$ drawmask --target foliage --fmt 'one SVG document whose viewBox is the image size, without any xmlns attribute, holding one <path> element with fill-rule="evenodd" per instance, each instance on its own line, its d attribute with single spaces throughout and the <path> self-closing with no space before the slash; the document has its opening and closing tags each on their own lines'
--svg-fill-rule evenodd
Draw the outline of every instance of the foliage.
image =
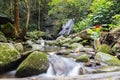
<svg viewBox="0 0 120 80">
<path fill-rule="evenodd" d="M 98 6 L 98 8 L 94 10 L 93 10 L 93 13 L 91 14 L 91 22 L 92 22 L 92 24 L 94 26 L 94 25 L 98 25 L 98 24 L 110 24 L 111 23 L 112 17 L 114 14 L 113 10 L 111 10 L 111 7 L 113 5 L 113 2 L 112 1 L 108 1 L 108 0 L 102 0 L 102 1 L 100 0 L 100 2 L 102 2 L 101 5 Z M 91 8 L 93 7 L 96 7 L 96 5 L 94 5 L 94 2 Z M 96 0 L 94 0 L 95 4 L 96 4 Z M 99 1 L 98 2 L 99 2 Z M 103 1 L 103 2 L 102 1 Z"/>
<path fill-rule="evenodd" d="M 33 39 L 38 39 L 42 36 L 46 34 L 45 33 L 41 31 L 34 31 L 30 32 L 27 32 L 27 36 L 28 36 Z"/>
<path fill-rule="evenodd" d="M 113 16 L 113 19 L 111 24 L 109 24 L 109 25 L 111 29 L 115 28 L 120 27 L 120 14 L 115 14 L 117 15 Z"/>
<path fill-rule="evenodd" d="M 56 19 L 58 19 L 62 21 L 64 21 L 64 19 L 68 19 L 75 18 L 76 21 L 82 20 L 80 19 L 84 17 L 89 13 L 89 8 L 92 2 L 92 0 L 53 0 L 48 4 L 51 6 L 51 10 L 49 10 L 49 15 Z"/>
<path fill-rule="evenodd" d="M 87 18 L 83 18 L 82 20 L 77 23 L 76 24 L 74 27 L 75 32 L 77 32 L 87 28 L 90 26 L 91 27 L 97 25 L 102 25 L 102 27 L 106 28 L 105 31 L 107 28 L 107 31 L 111 29 L 111 28 L 115 28 L 115 27 L 119 26 L 119 17 L 120 9 L 120 5 L 119 1 L 115 0 L 94 0 L 91 6 L 90 7 L 90 8 L 92 12 L 87 15 Z"/>
<path fill-rule="evenodd" d="M 83 30 L 89 27 L 90 25 L 90 19 L 89 18 L 85 18 L 87 19 L 83 19 L 82 21 L 77 22 L 74 26 L 74 28 L 73 28 L 75 32 L 78 32 Z"/>
</svg>

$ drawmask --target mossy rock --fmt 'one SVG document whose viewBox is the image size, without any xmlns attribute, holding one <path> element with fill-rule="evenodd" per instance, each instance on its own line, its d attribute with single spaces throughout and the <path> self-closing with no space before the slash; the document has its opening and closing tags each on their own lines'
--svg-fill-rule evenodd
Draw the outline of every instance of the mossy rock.
<svg viewBox="0 0 120 80">
<path fill-rule="evenodd" d="M 98 52 L 95 57 L 96 60 L 102 61 L 106 63 L 111 66 L 120 66 L 120 60 L 117 58 L 109 54 L 104 53 L 102 52 Z"/>
<path fill-rule="evenodd" d="M 62 39 L 57 42 L 61 45 L 63 45 L 65 43 L 71 43 L 72 41 L 72 39 L 70 38 L 65 38 L 64 40 Z"/>
<path fill-rule="evenodd" d="M 14 36 L 15 29 L 13 25 L 10 23 L 8 23 L 1 26 L 2 33 L 3 32 L 6 36 L 10 37 L 8 36 Z"/>
<path fill-rule="evenodd" d="M 76 58 L 76 61 L 79 62 L 89 62 L 90 60 L 88 55 L 86 54 L 84 54 Z"/>
<path fill-rule="evenodd" d="M 24 50 L 22 43 L 15 43 L 14 46 L 21 54 L 22 52 L 23 54 Z"/>
<path fill-rule="evenodd" d="M 103 44 L 99 47 L 98 52 L 108 53 L 106 54 L 112 54 L 112 50 L 111 47 L 105 44 Z"/>
<path fill-rule="evenodd" d="M 38 74 L 46 72 L 49 64 L 48 63 L 48 59 L 46 54 L 42 52 L 35 51 L 31 53 L 19 66 L 16 71 L 16 72 L 15 76 L 18 77 L 25 77 L 34 75 L 38 75 Z"/>
<path fill-rule="evenodd" d="M 4 33 L 0 32 L 0 42 L 7 42 L 7 40 L 5 36 L 4 37 Z"/>
<path fill-rule="evenodd" d="M 15 63 L 14 62 L 18 60 L 20 57 L 20 55 L 18 51 L 14 48 L 12 44 L 6 43 L 0 43 L 0 73 L 3 73 L 14 69 L 15 65 Z"/>
<path fill-rule="evenodd" d="M 84 46 L 78 43 L 74 43 L 69 46 L 69 47 L 74 50 L 78 48 L 80 45 L 81 47 Z"/>
<path fill-rule="evenodd" d="M 76 37 L 72 39 L 72 43 L 75 42 L 83 41 L 82 40 L 82 38 L 80 37 Z"/>
</svg>

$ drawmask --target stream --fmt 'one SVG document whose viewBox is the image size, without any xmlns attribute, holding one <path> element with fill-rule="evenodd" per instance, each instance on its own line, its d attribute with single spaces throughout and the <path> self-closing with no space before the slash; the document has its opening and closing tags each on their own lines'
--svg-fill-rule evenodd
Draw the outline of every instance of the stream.
<svg viewBox="0 0 120 80">
<path fill-rule="evenodd" d="M 46 47 L 48 48 L 44 48 L 44 51 L 48 52 L 49 66 L 49 67 L 46 73 L 41 74 L 34 76 L 22 78 L 17 78 L 14 76 L 16 71 L 11 71 L 2 75 L 0 75 L 0 78 L 5 79 L 14 79 L 35 80 L 120 80 L 120 71 L 106 72 L 102 72 L 102 73 L 98 71 L 98 73 L 96 70 L 103 66 L 107 66 L 107 64 L 101 62 L 101 65 L 99 66 L 94 66 L 94 65 L 90 67 L 86 67 L 83 62 L 76 62 L 74 58 L 73 57 L 69 57 L 58 55 L 56 55 L 56 51 L 58 51 L 62 48 L 56 47 Z M 79 54 L 71 53 L 70 54 L 70 55 L 74 55 L 79 56 Z M 90 59 L 92 60 L 90 61 L 94 63 L 94 60 Z M 52 52 L 53 51 L 55 52 Z"/>
</svg>

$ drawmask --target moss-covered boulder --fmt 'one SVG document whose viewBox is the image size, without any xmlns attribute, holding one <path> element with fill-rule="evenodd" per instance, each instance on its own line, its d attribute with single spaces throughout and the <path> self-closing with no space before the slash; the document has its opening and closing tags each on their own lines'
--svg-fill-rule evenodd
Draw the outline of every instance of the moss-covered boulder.
<svg viewBox="0 0 120 80">
<path fill-rule="evenodd" d="M 108 53 L 106 54 L 112 54 L 112 50 L 111 47 L 105 44 L 103 44 L 99 47 L 98 52 Z"/>
<path fill-rule="evenodd" d="M 102 52 L 98 52 L 95 57 L 96 60 L 104 62 L 111 66 L 120 66 L 120 60 L 117 58 L 109 54 L 104 53 Z"/>
<path fill-rule="evenodd" d="M 0 73 L 3 73 L 14 69 L 17 65 L 16 66 L 16 62 L 20 57 L 20 55 L 18 51 L 14 48 L 12 44 L 6 43 L 0 43 Z"/>
<path fill-rule="evenodd" d="M 2 32 L 7 36 L 9 37 L 10 35 L 10 37 L 13 36 L 14 36 L 14 32 L 15 30 L 14 26 L 10 23 L 8 23 L 1 26 L 1 28 Z"/>
<path fill-rule="evenodd" d="M 76 58 L 76 61 L 79 62 L 89 62 L 90 60 L 88 55 L 86 54 L 84 54 Z"/>
<path fill-rule="evenodd" d="M 7 42 L 7 40 L 5 36 L 4 37 L 4 33 L 0 32 L 0 42 Z"/>
<path fill-rule="evenodd" d="M 42 52 L 35 51 L 33 52 L 21 63 L 17 69 L 15 76 L 18 77 L 24 77 L 28 76 L 35 75 L 46 72 L 48 67 L 48 59 L 46 54 Z"/>
</svg>

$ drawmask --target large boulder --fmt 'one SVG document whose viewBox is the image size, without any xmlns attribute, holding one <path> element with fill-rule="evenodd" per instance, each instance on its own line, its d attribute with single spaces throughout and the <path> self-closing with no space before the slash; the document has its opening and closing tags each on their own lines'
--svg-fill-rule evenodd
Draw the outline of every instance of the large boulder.
<svg viewBox="0 0 120 80">
<path fill-rule="evenodd" d="M 20 57 L 20 55 L 18 51 L 14 48 L 12 44 L 8 43 L 0 43 L 0 73 L 2 73 L 12 70 L 17 67 L 16 62 Z"/>
<path fill-rule="evenodd" d="M 49 64 L 48 63 L 48 59 L 46 54 L 42 52 L 35 51 L 33 52 L 21 63 L 17 69 L 15 76 L 18 77 L 24 77 L 28 76 L 35 75 L 46 72 Z"/>
<path fill-rule="evenodd" d="M 3 33 L 1 31 L 0 33 L 0 42 L 7 42 L 7 40 Z"/>
<path fill-rule="evenodd" d="M 102 52 L 98 52 L 95 57 L 96 60 L 104 62 L 111 66 L 120 66 L 120 60 L 117 58 L 109 54 L 104 53 Z"/>
</svg>

